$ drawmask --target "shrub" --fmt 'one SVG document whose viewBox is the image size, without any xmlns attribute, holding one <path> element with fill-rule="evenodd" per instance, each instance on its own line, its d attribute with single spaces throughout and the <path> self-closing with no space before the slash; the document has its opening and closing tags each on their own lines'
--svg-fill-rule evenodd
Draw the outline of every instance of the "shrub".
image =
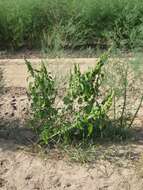
<svg viewBox="0 0 143 190">
<path fill-rule="evenodd" d="M 26 61 L 27 66 L 30 73 L 33 79 L 32 81 L 29 81 L 29 89 L 28 93 L 30 98 L 31 103 L 32 115 L 32 126 L 36 131 L 39 135 L 41 140 L 46 144 L 51 141 L 55 139 L 66 140 L 66 141 L 84 138 L 87 139 L 91 139 L 97 137 L 101 138 L 104 134 L 104 130 L 108 125 L 108 118 L 107 113 L 109 109 L 112 104 L 113 92 L 112 90 L 105 95 L 102 94 L 101 87 L 102 82 L 104 75 L 102 72 L 102 68 L 107 61 L 108 55 L 106 54 L 101 57 L 101 59 L 94 68 L 84 73 L 81 73 L 79 66 L 75 65 L 73 74 L 72 72 L 69 79 L 69 84 L 67 90 L 67 95 L 63 98 L 63 102 L 61 107 L 56 107 L 55 102 L 57 95 L 58 90 L 55 85 L 55 80 L 47 70 L 43 63 L 40 70 L 35 69 L 31 66 L 30 62 Z"/>
<path fill-rule="evenodd" d="M 133 83 L 136 77 L 135 77 L 131 67 L 129 67 L 129 63 L 114 63 L 106 64 L 108 60 L 108 52 L 101 56 L 95 67 L 83 73 L 80 70 L 79 65 L 75 65 L 73 70 L 70 74 L 68 83 L 66 89 L 66 94 L 62 99 L 58 97 L 58 92 L 59 90 L 56 84 L 56 80 L 42 63 L 41 69 L 37 70 L 32 67 L 30 62 L 26 61 L 29 70 L 32 78 L 29 82 L 29 97 L 31 102 L 32 116 L 32 126 L 36 131 L 40 138 L 40 141 L 46 144 L 53 141 L 60 142 L 76 142 L 102 139 L 121 140 L 125 139 L 130 135 L 129 130 L 132 126 L 134 121 L 143 102 L 143 96 L 139 99 L 133 110 L 132 107 L 137 90 Z M 56 106 L 57 98 L 60 102 L 60 106 Z M 105 69 L 107 64 L 107 70 Z"/>
<path fill-rule="evenodd" d="M 69 86 L 67 95 L 64 99 L 64 103 L 66 106 L 64 111 L 68 113 L 71 116 L 67 120 L 68 125 L 73 126 L 73 129 L 75 129 L 74 133 L 84 138 L 90 137 L 103 137 L 105 128 L 108 126 L 108 118 L 107 114 L 112 104 L 112 100 L 114 92 L 112 90 L 106 94 L 108 95 L 103 95 L 101 90 L 101 86 L 104 75 L 102 71 L 102 67 L 104 66 L 107 61 L 108 54 L 104 54 L 100 59 L 96 66 L 92 69 L 82 74 L 79 67 L 75 65 L 74 70 L 70 77 Z"/>
<path fill-rule="evenodd" d="M 58 110 L 54 107 L 55 102 L 56 94 L 55 82 L 51 75 L 47 70 L 43 62 L 42 66 L 41 64 L 41 69 L 39 70 L 32 68 L 31 63 L 26 60 L 26 64 L 31 75 L 31 77 L 35 80 L 29 82 L 29 87 L 28 94 L 30 98 L 32 114 L 32 126 L 37 133 L 40 134 L 41 137 L 44 142 L 47 142 L 48 139 L 47 139 L 49 135 L 53 134 L 54 127 L 53 127 L 56 123 Z"/>
</svg>

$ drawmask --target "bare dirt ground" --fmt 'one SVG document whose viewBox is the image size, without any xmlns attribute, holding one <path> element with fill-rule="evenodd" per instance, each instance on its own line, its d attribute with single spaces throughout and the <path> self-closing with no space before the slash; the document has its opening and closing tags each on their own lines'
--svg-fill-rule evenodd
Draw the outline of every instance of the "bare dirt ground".
<svg viewBox="0 0 143 190">
<path fill-rule="evenodd" d="M 28 76 L 26 65 L 23 63 L 25 62 L 24 59 L 0 59 L 0 67 L 3 69 L 5 77 L 6 86 L 11 87 L 11 86 L 16 87 L 25 87 L 27 86 L 27 82 L 26 80 Z M 83 70 L 87 69 L 87 68 L 95 65 L 97 60 L 98 59 L 93 58 L 87 59 L 79 59 L 81 58 L 70 59 L 66 58 L 68 59 L 44 59 L 44 61 L 47 65 L 49 65 L 50 70 L 51 70 L 57 75 L 61 75 L 68 72 L 73 66 L 75 62 L 81 65 L 81 69 Z M 40 64 L 43 60 L 39 59 L 28 59 L 28 61 L 30 61 L 35 68 L 39 67 Z"/>
<path fill-rule="evenodd" d="M 5 190 L 82 190 L 143 190 L 143 163 L 142 159 L 143 147 L 143 114 L 140 112 L 137 122 L 140 127 L 139 133 L 137 133 L 135 141 L 121 144 L 114 144 L 100 145 L 94 155 L 94 161 L 87 164 L 83 164 L 71 162 L 69 157 L 67 155 L 56 150 L 45 155 L 39 150 L 37 154 L 34 147 L 36 138 L 30 129 L 26 128 L 24 122 L 27 117 L 28 102 L 25 89 L 27 85 L 26 79 L 28 75 L 26 67 L 23 63 L 23 59 L 4 60 L 0 59 L 0 67 L 4 70 L 5 84 L 6 84 L 5 93 L 0 98 L 0 117 L 1 121 L 0 126 L 0 189 Z M 71 68 L 75 62 L 81 64 L 82 70 L 94 65 L 96 60 L 94 59 L 75 59 L 73 60 L 69 59 L 63 60 L 65 59 L 57 60 L 49 60 L 50 68 L 53 71 L 57 74 L 63 74 Z M 31 61 L 35 67 L 39 67 L 39 59 L 35 59 Z"/>
</svg>

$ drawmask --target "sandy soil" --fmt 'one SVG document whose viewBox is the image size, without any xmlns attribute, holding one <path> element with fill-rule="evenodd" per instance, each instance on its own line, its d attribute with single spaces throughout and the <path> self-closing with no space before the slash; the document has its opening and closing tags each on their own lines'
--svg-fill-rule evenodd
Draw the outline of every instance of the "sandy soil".
<svg viewBox="0 0 143 190">
<path fill-rule="evenodd" d="M 100 160 L 90 165 L 81 165 L 68 162 L 64 159 L 57 158 L 45 160 L 34 155 L 30 155 L 21 149 L 11 141 L 7 141 L 0 140 L 0 188 L 4 190 L 52 190 L 89 190 L 87 189 L 96 190 L 142 190 L 143 186 L 143 179 L 141 179 L 135 171 L 135 167 L 131 164 L 129 164 L 125 159 L 124 161 L 125 166 L 118 166 L 106 160 Z"/>
<path fill-rule="evenodd" d="M 57 75 L 61 76 L 62 75 L 64 76 L 72 67 L 73 69 L 74 64 L 79 64 L 82 71 L 86 70 L 87 68 L 95 66 L 98 59 L 96 58 L 77 58 L 69 59 L 71 58 L 61 59 L 40 59 L 36 58 L 38 59 L 28 59 L 28 61 L 30 61 L 35 68 L 38 68 L 41 62 L 44 61 L 45 64 L 48 65 L 49 70 L 50 70 Z M 16 87 L 25 87 L 27 86 L 27 82 L 26 80 L 29 75 L 28 76 L 27 70 L 24 59 L 0 59 L 0 67 L 3 69 L 5 77 L 6 86 L 11 87 L 11 86 Z M 118 59 L 120 58 L 116 58 L 116 61 L 120 60 Z M 111 61 L 113 60 L 115 59 L 111 59 Z M 132 58 L 131 58 L 129 59 L 134 59 Z"/>
<path fill-rule="evenodd" d="M 4 70 L 5 81 L 6 85 L 5 94 L 0 97 L 0 117 L 1 121 L 0 126 L 0 189 L 5 190 L 81 190 L 143 190 L 143 162 L 139 165 L 139 161 L 143 152 L 143 133 L 141 129 L 135 141 L 129 143 L 117 145 L 112 144 L 108 145 L 102 145 L 98 151 L 99 155 L 95 151 L 95 161 L 83 165 L 78 163 L 71 162 L 67 156 L 55 150 L 46 155 L 36 153 L 31 146 L 35 146 L 36 137 L 31 130 L 25 127 L 25 120 L 28 114 L 27 110 L 28 106 L 28 102 L 25 89 L 26 85 L 27 71 L 25 65 L 23 64 L 23 60 L 0 60 L 0 65 Z M 50 60 L 51 70 L 61 73 L 61 71 L 66 70 L 68 71 L 72 66 L 74 62 L 80 63 L 83 70 L 95 64 L 95 59 L 80 59 L 70 60 Z M 143 116 L 141 113 L 138 123 L 142 128 L 143 123 L 142 120 Z M 32 60 L 34 66 L 37 67 L 40 60 Z"/>
<path fill-rule="evenodd" d="M 0 67 L 4 70 L 6 85 L 10 87 L 10 86 L 19 87 L 25 87 L 27 86 L 27 82 L 26 80 L 28 76 L 27 69 L 23 59 L 3 59 L 5 60 L 0 60 Z M 85 69 L 89 67 L 89 66 L 93 66 L 96 62 L 96 59 L 92 58 L 90 59 L 68 59 L 54 59 L 44 60 L 44 62 L 48 65 L 50 65 L 50 69 L 56 73 L 60 73 L 60 76 L 63 72 L 64 69 L 64 73 L 72 68 L 75 62 L 81 64 L 81 69 Z M 39 67 L 39 63 L 41 62 L 41 59 L 29 59 L 29 60 L 35 68 Z"/>
</svg>

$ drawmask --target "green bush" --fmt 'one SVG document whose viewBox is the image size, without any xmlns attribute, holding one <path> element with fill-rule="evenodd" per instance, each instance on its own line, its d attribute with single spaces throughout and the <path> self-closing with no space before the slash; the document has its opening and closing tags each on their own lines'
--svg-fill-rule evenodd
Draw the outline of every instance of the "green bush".
<svg viewBox="0 0 143 190">
<path fill-rule="evenodd" d="M 70 143 L 71 142 L 81 142 L 92 140 L 92 141 L 102 139 L 107 140 L 122 140 L 127 138 L 130 136 L 131 128 L 142 104 L 143 100 L 143 95 L 141 95 L 141 90 L 139 86 L 140 82 L 140 78 L 137 79 L 133 69 L 134 65 L 127 62 L 110 63 L 106 64 L 108 60 L 108 53 L 101 56 L 95 67 L 82 73 L 80 69 L 79 65 L 75 65 L 73 70 L 70 74 L 63 97 L 59 96 L 60 89 L 57 85 L 56 78 L 48 71 L 46 66 L 42 63 L 41 68 L 38 70 L 33 68 L 30 62 L 26 61 L 27 66 L 32 78 L 29 79 L 29 88 L 28 92 L 31 105 L 31 127 L 35 130 L 39 137 L 40 141 L 46 144 L 53 141 Z M 136 96 L 137 102 L 134 101 Z M 137 87 L 134 83 L 137 82 Z M 57 107 L 57 101 L 59 102 Z"/>
<path fill-rule="evenodd" d="M 42 140 L 46 143 L 48 139 L 47 139 L 49 135 L 53 134 L 54 130 L 53 126 L 55 125 L 57 121 L 57 117 L 58 111 L 54 106 L 55 102 L 56 94 L 55 82 L 51 75 L 47 70 L 44 64 L 43 63 L 40 70 L 37 70 L 33 69 L 30 62 L 26 61 L 26 62 L 28 69 L 29 73 L 30 71 L 31 76 L 34 80 L 33 82 L 29 82 L 29 86 L 28 93 L 30 98 L 31 104 L 32 117 L 33 117 L 31 125 L 37 133 L 41 135 Z"/>
<path fill-rule="evenodd" d="M 69 1 L 65 0 L 42 0 L 44 1 L 38 0 L 0 0 L 0 43 L 1 48 L 12 48 L 16 49 L 24 46 L 30 48 L 35 47 L 39 48 L 43 47 L 50 48 L 63 48 L 71 47 L 73 48 L 81 46 L 93 46 L 96 44 L 102 44 L 109 45 L 112 43 L 119 47 L 133 48 L 136 47 L 142 47 L 143 37 L 143 2 L 138 0 L 90 0 L 83 0 L 79 1 L 73 0 Z"/>
<path fill-rule="evenodd" d="M 92 137 L 101 137 L 104 135 L 104 131 L 107 126 L 108 122 L 108 119 L 107 114 L 112 104 L 113 92 L 112 90 L 106 95 L 103 96 L 101 90 L 101 86 L 104 75 L 102 71 L 102 67 L 104 66 L 107 61 L 107 56 L 105 53 L 100 59 L 100 60 L 94 68 L 82 74 L 79 67 L 75 65 L 74 71 L 71 75 L 70 78 L 68 91 L 67 96 L 64 97 L 64 103 L 66 106 L 64 112 L 67 112 L 71 119 L 67 118 L 67 123 L 75 129 L 75 134 L 79 134 L 79 136 L 83 138 Z"/>
<path fill-rule="evenodd" d="M 75 65 L 73 73 L 71 73 L 69 80 L 69 84 L 67 90 L 67 95 L 64 96 L 60 107 L 57 107 L 55 102 L 58 97 L 58 90 L 55 85 L 55 80 L 47 70 L 44 64 L 42 64 L 41 69 L 37 70 L 32 67 L 30 62 L 26 61 L 27 66 L 32 78 L 29 82 L 29 88 L 28 92 L 31 103 L 32 116 L 31 121 L 32 126 L 36 131 L 40 137 L 40 140 L 47 144 L 47 143 L 56 139 L 67 141 L 71 141 L 87 139 L 93 139 L 100 138 L 104 137 L 104 132 L 108 126 L 109 122 L 108 116 L 107 114 L 112 104 L 114 92 L 111 90 L 102 95 L 101 86 L 104 75 L 102 71 L 102 67 L 106 64 L 108 58 L 108 54 L 104 54 L 94 68 L 84 73 L 81 73 L 79 66 Z"/>
</svg>

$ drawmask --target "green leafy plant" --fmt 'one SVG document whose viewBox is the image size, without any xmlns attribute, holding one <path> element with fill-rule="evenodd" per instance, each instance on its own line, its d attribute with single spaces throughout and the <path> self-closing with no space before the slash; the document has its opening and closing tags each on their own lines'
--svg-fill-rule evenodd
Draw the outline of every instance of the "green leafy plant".
<svg viewBox="0 0 143 190">
<path fill-rule="evenodd" d="M 62 140 L 67 141 L 79 139 L 93 139 L 96 137 L 100 138 L 104 136 L 104 132 L 108 125 L 109 120 L 107 114 L 111 106 L 114 93 L 112 90 L 106 92 L 106 95 L 102 93 L 101 86 L 104 75 L 102 71 L 102 68 L 106 63 L 108 59 L 108 53 L 102 56 L 99 61 L 93 69 L 89 69 L 87 72 L 81 73 L 79 66 L 75 65 L 74 70 L 70 75 L 69 80 L 67 91 L 67 95 L 63 97 L 63 101 L 62 106 L 56 107 L 55 101 L 58 95 L 58 90 L 55 85 L 55 80 L 47 70 L 46 66 L 43 63 L 40 70 L 34 69 L 31 64 L 31 63 L 26 60 L 26 64 L 31 75 L 32 79 L 29 83 L 29 88 L 28 92 L 31 103 L 32 117 L 32 126 L 36 131 L 40 137 L 40 139 L 46 144 L 54 140 Z"/>
<path fill-rule="evenodd" d="M 32 67 L 31 63 L 26 60 L 27 61 L 25 61 L 32 78 L 35 80 L 29 82 L 28 96 L 30 97 L 32 116 L 32 127 L 40 134 L 40 138 L 46 143 L 48 140 L 48 136 L 53 133 L 54 127 L 53 129 L 53 125 L 55 125 L 57 117 L 57 110 L 54 106 L 56 95 L 56 93 L 55 82 L 50 73 L 51 72 L 48 72 L 46 67 L 45 66 L 43 62 L 40 69 L 41 70 L 37 70 Z"/>
<path fill-rule="evenodd" d="M 74 70 L 75 71 L 71 74 L 69 83 L 68 92 L 66 97 L 64 97 L 65 110 L 67 111 L 70 118 L 66 119 L 68 123 L 70 120 L 70 124 L 75 130 L 75 134 L 78 134 L 84 138 L 94 136 L 102 137 L 104 130 L 107 126 L 108 117 L 107 114 L 112 104 L 112 100 L 114 92 L 112 90 L 105 95 L 102 95 L 101 89 L 101 86 L 104 75 L 102 71 L 102 67 L 106 64 L 108 58 L 108 54 L 104 54 L 100 59 L 96 66 L 92 69 L 84 73 L 81 73 L 79 66 L 75 65 Z"/>
<path fill-rule="evenodd" d="M 72 142 L 92 140 L 98 139 L 125 139 L 128 135 L 128 129 L 131 128 L 142 104 L 143 100 L 143 95 L 136 105 L 136 109 L 131 109 L 130 107 L 133 103 L 130 102 L 134 97 L 132 96 L 138 95 L 132 92 L 137 92 L 137 88 L 132 84 L 135 79 L 129 63 L 120 63 L 116 64 L 112 63 L 107 63 L 108 61 L 109 51 L 101 56 L 94 68 L 89 69 L 85 72 L 81 72 L 79 65 L 75 65 L 73 71 L 70 72 L 69 79 L 65 88 L 65 95 L 61 98 L 58 93 L 60 89 L 56 84 L 56 78 L 48 71 L 46 66 L 42 62 L 41 68 L 37 70 L 32 67 L 31 63 L 26 60 L 27 66 L 32 78 L 29 81 L 29 88 L 28 93 L 31 104 L 32 118 L 32 126 L 40 137 L 40 141 L 46 144 L 54 141 L 59 142 Z M 56 106 L 57 98 L 60 103 Z M 107 71 L 105 70 L 107 65 Z"/>
</svg>

